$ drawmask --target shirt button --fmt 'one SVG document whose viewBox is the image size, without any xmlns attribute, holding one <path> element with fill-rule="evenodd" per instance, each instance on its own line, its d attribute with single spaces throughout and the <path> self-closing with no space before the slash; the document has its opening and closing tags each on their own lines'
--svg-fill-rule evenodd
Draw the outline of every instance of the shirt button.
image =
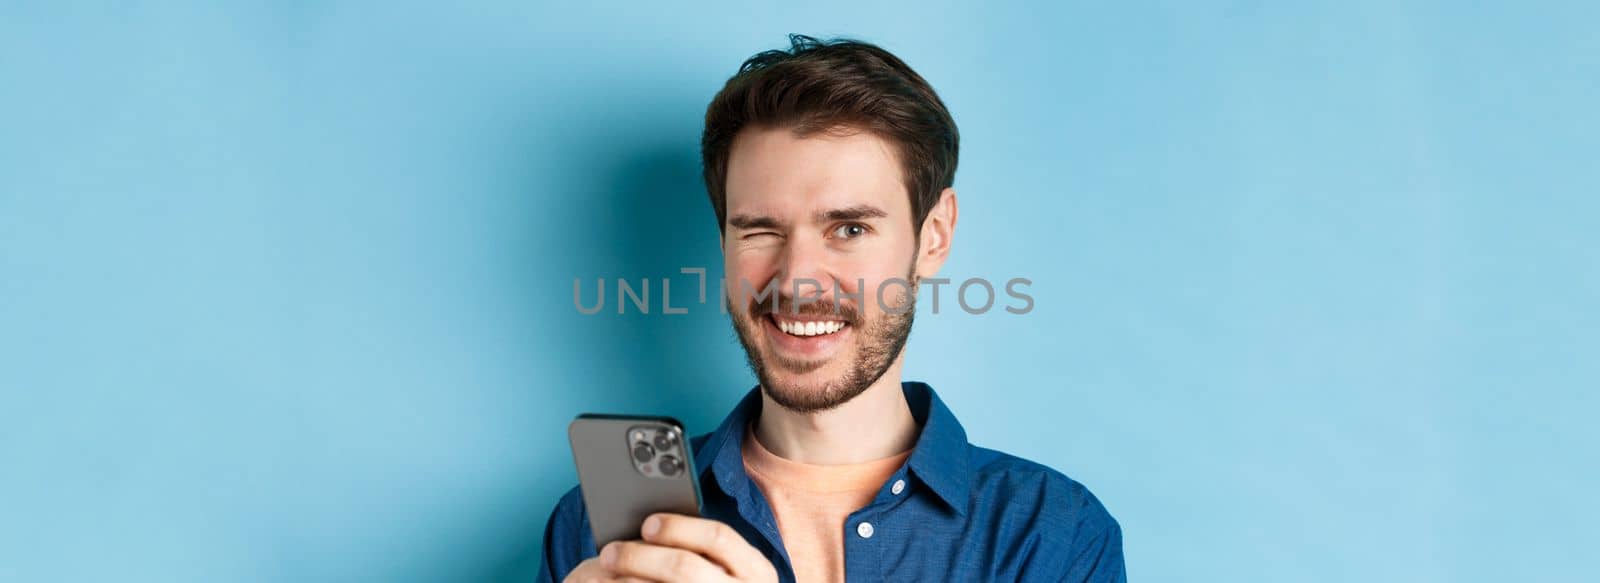
<svg viewBox="0 0 1600 583">
<path fill-rule="evenodd" d="M 905 481 L 902 479 L 897 479 L 893 484 L 891 488 L 892 494 L 897 495 L 901 494 L 905 487 Z"/>
<path fill-rule="evenodd" d="M 871 523 L 867 522 L 860 522 L 856 530 L 859 536 L 863 538 L 868 538 L 872 537 L 874 533 L 874 529 Z"/>
</svg>

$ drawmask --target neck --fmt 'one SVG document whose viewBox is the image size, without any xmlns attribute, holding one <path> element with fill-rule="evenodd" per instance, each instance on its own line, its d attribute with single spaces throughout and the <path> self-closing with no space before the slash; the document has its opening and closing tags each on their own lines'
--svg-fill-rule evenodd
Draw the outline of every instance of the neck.
<svg viewBox="0 0 1600 583">
<path fill-rule="evenodd" d="M 819 465 L 836 465 L 860 463 L 892 456 L 912 448 L 919 432 L 901 388 L 902 354 L 880 378 L 859 395 L 838 407 L 824 411 L 801 413 L 785 409 L 762 392 L 763 405 L 755 429 L 755 436 L 768 451 L 791 461 Z"/>
</svg>

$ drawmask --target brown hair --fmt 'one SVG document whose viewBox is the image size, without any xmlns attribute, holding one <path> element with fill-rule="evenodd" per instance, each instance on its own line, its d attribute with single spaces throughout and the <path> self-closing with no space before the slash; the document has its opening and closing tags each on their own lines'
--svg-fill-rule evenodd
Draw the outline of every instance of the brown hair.
<svg viewBox="0 0 1600 583">
<path fill-rule="evenodd" d="M 767 50 L 747 59 L 708 105 L 701 144 L 704 181 L 721 230 L 725 229 L 727 165 L 733 140 L 744 127 L 789 127 L 799 136 L 839 130 L 868 131 L 889 142 L 897 152 L 912 209 L 913 228 L 917 231 L 944 189 L 952 185 L 957 163 L 959 138 L 955 122 L 931 86 L 900 59 L 876 45 L 847 39 L 820 41 L 812 37 L 791 34 L 789 50 Z"/>
</svg>

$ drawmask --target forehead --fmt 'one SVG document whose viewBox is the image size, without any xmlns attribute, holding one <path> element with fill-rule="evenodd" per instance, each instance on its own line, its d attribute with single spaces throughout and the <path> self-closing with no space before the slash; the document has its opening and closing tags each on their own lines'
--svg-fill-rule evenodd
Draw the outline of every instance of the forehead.
<svg viewBox="0 0 1600 583">
<path fill-rule="evenodd" d="M 892 146 L 872 133 L 860 131 L 842 135 L 824 132 L 801 137 L 786 128 L 750 128 L 741 132 L 731 146 L 726 185 L 726 202 L 729 214 L 752 213 L 780 216 L 809 213 L 819 209 L 838 208 L 867 204 L 875 206 L 892 215 L 908 215 L 910 206 L 901 177 L 901 170 Z"/>
</svg>

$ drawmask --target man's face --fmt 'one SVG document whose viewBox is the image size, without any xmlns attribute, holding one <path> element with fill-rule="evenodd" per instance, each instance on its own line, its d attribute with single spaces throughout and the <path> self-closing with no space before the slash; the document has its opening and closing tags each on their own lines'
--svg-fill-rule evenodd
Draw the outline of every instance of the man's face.
<svg viewBox="0 0 1600 583">
<path fill-rule="evenodd" d="M 790 129 L 750 128 L 739 135 L 731 147 L 726 183 L 727 221 L 723 243 L 729 309 L 736 332 L 766 393 L 781 406 L 801 412 L 829 409 L 850 400 L 875 382 L 896 361 L 910 331 L 915 297 L 918 243 L 900 167 L 890 144 L 867 132 L 823 133 L 798 138 Z"/>
</svg>

